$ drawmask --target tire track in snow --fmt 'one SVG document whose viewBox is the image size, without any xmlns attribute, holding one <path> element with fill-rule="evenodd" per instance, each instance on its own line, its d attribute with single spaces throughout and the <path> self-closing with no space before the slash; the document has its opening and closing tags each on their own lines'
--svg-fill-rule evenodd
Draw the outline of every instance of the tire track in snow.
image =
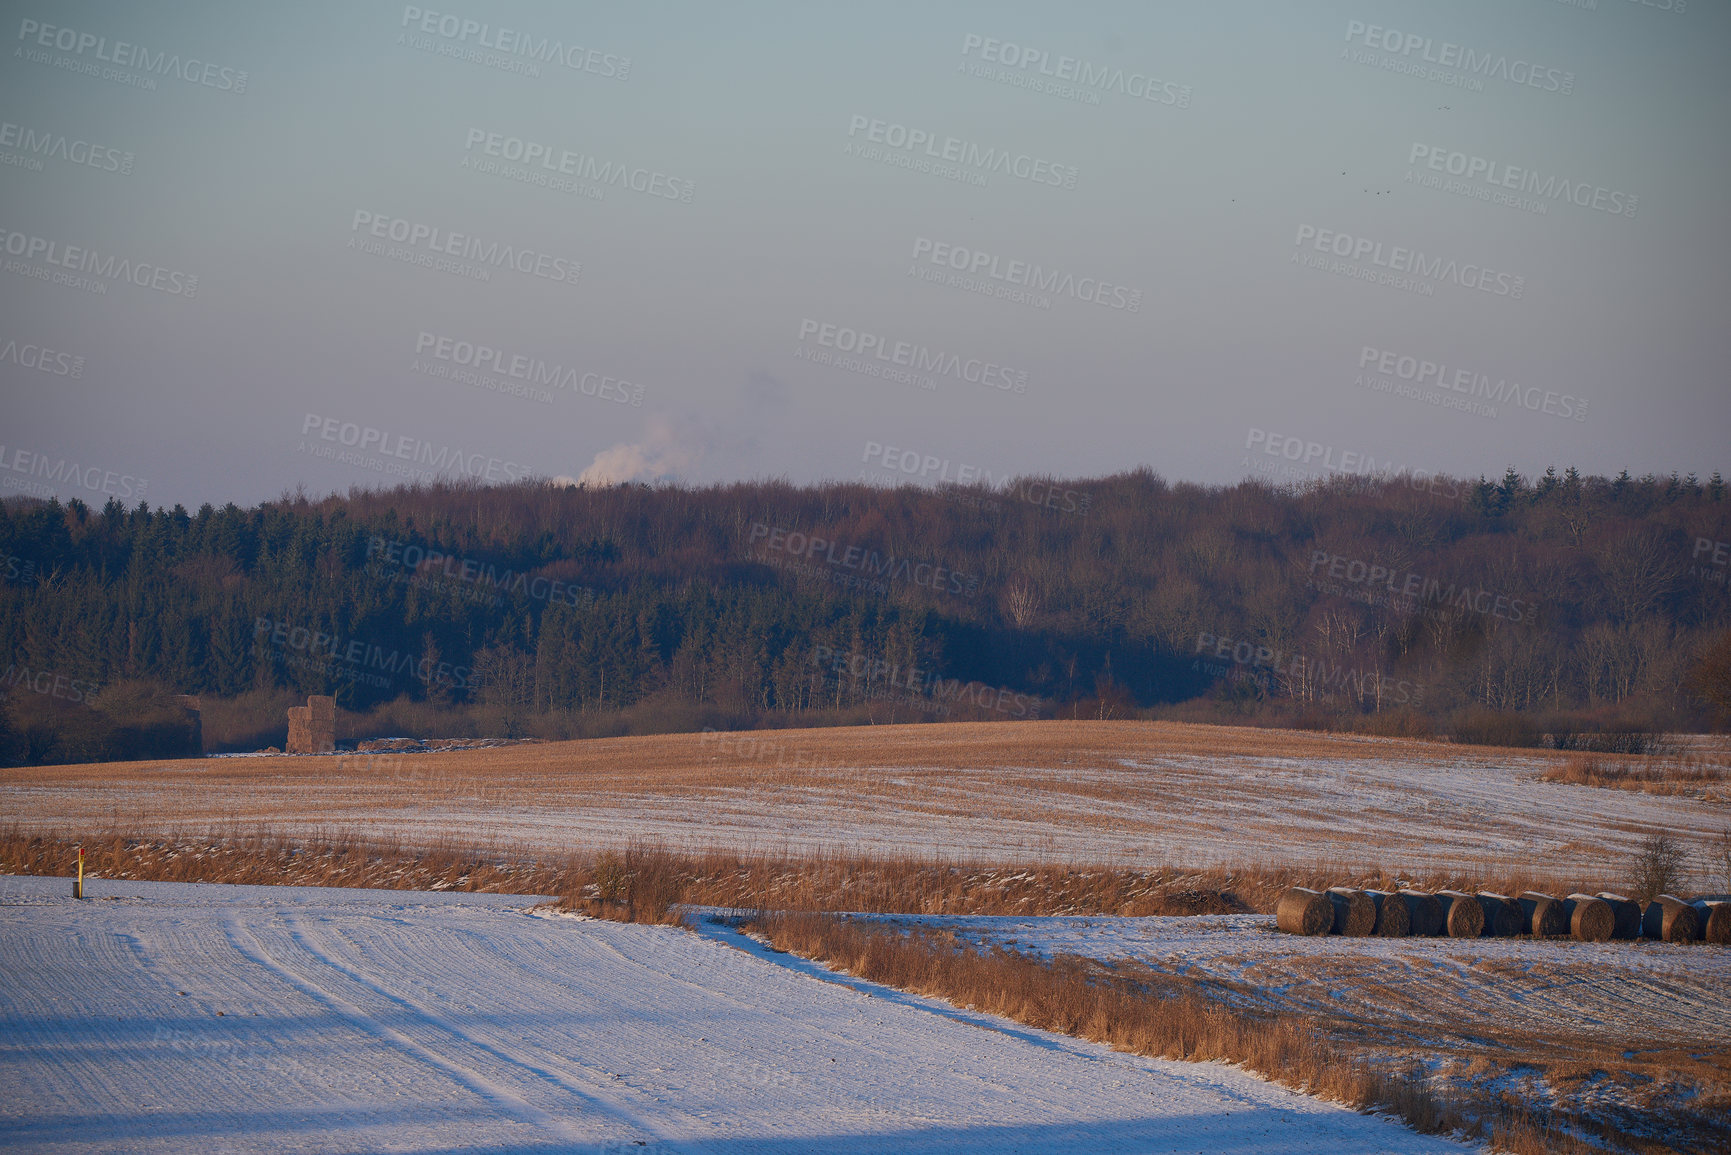
<svg viewBox="0 0 1731 1155">
<path fill-rule="evenodd" d="M 609 1106 L 616 1118 L 653 1134 L 656 1130 L 616 1092 L 621 1089 L 650 1100 L 655 1097 L 627 1083 L 614 1083 L 614 1077 L 604 1069 L 593 1068 L 572 1057 L 544 1052 L 539 1066 L 508 1055 L 500 1042 L 483 1039 L 451 1022 L 446 1016 L 424 1007 L 405 996 L 394 994 L 333 957 L 328 950 L 313 945 L 298 919 L 290 919 L 290 933 L 298 945 L 327 965 L 422 1019 L 460 1037 L 470 1045 L 503 1062 L 523 1068 L 573 1094 Z M 596 942 L 616 956 L 632 970 L 659 974 L 668 980 L 677 981 L 702 995 L 724 999 L 742 1009 L 755 1009 L 749 1003 L 736 1003 L 718 990 L 690 983 L 623 955 L 609 943 Z M 517 974 L 532 975 L 566 992 L 574 988 L 567 974 L 517 959 L 512 963 Z M 644 1103 L 640 1107 L 658 1114 L 677 1116 L 688 1131 L 708 1130 L 708 1124 L 662 1102 Z M 484 933 L 456 927 L 454 936 L 466 945 L 492 945 Z M 340 928 L 333 932 L 356 952 L 364 956 L 369 949 Z M 685 1150 L 677 1141 L 659 1134 L 656 1140 L 672 1152 Z M 581 1078 L 589 1085 L 587 1089 L 573 1084 L 551 1067 L 558 1067 L 570 1078 Z M 423 977 L 421 981 L 431 990 L 435 987 Z"/>
<path fill-rule="evenodd" d="M 441 1071 L 471 1091 L 518 1120 L 539 1127 L 566 1142 L 605 1151 L 605 1145 L 563 1119 L 530 1103 L 517 1093 L 457 1061 L 376 1020 L 356 1005 L 271 958 L 257 938 L 233 915 L 224 920 L 224 934 L 237 953 L 274 974 L 366 1034 Z M 380 989 L 306 945 L 290 919 L 292 936 L 313 958 L 416 1015 L 422 1023 L 444 1031 L 462 1043 L 547 1079 L 543 1073 L 470 1039 L 461 1030 Z M 598 1101 L 555 1080 L 550 1079 L 600 1112 L 618 1119 L 619 1114 Z M 656 1134 L 637 1119 L 626 1117 L 625 1122 L 649 1134 Z"/>
</svg>

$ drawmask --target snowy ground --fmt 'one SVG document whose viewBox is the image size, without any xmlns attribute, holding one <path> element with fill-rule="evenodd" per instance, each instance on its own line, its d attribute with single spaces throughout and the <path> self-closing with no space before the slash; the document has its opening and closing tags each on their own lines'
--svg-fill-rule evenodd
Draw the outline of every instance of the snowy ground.
<svg viewBox="0 0 1731 1155">
<path fill-rule="evenodd" d="M 52 1152 L 479 1151 L 857 1152 L 1460 1151 L 1461 1147 L 1280 1088 L 1219 1065 L 1146 1060 L 845 978 L 762 948 L 720 925 L 694 932 L 543 916 L 526 897 L 93 881 L 90 901 L 73 902 L 67 879 L 0 878 L 0 1147 Z"/>
<path fill-rule="evenodd" d="M 1176 976 L 1231 1004 L 1308 1016 L 1326 1029 L 1399 1060 L 1416 1060 L 1441 1086 L 1493 1085 L 1536 1105 L 1596 1114 L 1662 1139 L 1666 1113 L 1698 1105 L 1701 1085 L 1724 1085 L 1731 1034 L 1731 948 L 1704 944 L 1680 945 L 1641 940 L 1583 944 L 1572 940 L 1300 937 L 1279 933 L 1265 914 L 1171 918 L 1072 918 L 855 916 L 893 925 L 951 931 L 964 941 L 1002 946 L 1046 959 L 1068 954 L 1112 964 L 1121 972 Z"/>
</svg>

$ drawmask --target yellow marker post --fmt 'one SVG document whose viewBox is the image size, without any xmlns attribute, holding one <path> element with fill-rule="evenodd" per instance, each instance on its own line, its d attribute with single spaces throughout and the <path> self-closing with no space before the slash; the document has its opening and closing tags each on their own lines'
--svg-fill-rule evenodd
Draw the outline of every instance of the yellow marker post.
<svg viewBox="0 0 1731 1155">
<path fill-rule="evenodd" d="M 77 876 L 75 884 L 74 899 L 80 899 L 84 898 L 84 857 L 81 844 L 77 849 L 78 854 L 77 867 Z"/>
</svg>

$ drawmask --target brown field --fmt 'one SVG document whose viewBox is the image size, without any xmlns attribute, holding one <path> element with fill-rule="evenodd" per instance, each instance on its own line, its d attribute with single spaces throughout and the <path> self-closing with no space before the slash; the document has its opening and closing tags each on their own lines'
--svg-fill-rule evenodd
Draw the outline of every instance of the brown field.
<svg viewBox="0 0 1731 1155">
<path fill-rule="evenodd" d="M 559 852 L 652 840 L 672 847 L 786 854 L 909 855 L 963 861 L 1209 866 L 1232 863 L 1466 871 L 1479 875 L 1525 870 L 1614 881 L 1640 838 L 1661 829 L 1701 847 L 1731 823 L 1731 807 L 1711 799 L 1604 790 L 1545 779 L 1568 756 L 1374 737 L 1168 723 L 1053 721 L 870 727 L 633 737 L 421 754 L 246 757 L 0 770 L 0 816 L 23 829 L 393 839 L 412 846 L 463 845 Z"/>
</svg>

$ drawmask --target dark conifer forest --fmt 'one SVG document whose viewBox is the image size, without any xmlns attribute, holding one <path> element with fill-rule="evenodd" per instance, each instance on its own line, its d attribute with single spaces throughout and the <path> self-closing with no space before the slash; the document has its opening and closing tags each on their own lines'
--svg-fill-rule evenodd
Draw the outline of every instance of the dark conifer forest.
<svg viewBox="0 0 1731 1155">
<path fill-rule="evenodd" d="M 6 655 L 3 757 L 10 763 L 163 753 L 181 694 L 198 697 L 205 749 L 248 749 L 281 739 L 283 707 L 316 692 L 336 695 L 349 737 L 396 733 L 558 737 L 731 727 L 1054 717 L 1161 717 L 1312 726 L 1516 744 L 1613 742 L 1725 722 L 1731 508 L 1721 479 L 1582 477 L 1572 472 L 1476 481 L 1343 478 L 1299 488 L 1169 484 L 1147 470 L 1079 482 L 1027 477 L 997 488 L 887 488 L 759 482 L 710 487 L 433 486 L 190 510 L 9 501 L 0 513 L 0 630 Z"/>
</svg>

